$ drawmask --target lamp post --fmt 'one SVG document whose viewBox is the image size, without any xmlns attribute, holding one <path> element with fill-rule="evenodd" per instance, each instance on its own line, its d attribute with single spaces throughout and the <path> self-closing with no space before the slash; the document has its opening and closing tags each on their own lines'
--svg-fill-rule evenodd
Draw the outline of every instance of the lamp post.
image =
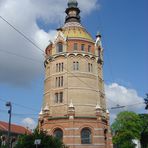
<svg viewBox="0 0 148 148">
<path fill-rule="evenodd" d="M 9 107 L 8 113 L 9 115 L 9 123 L 8 136 L 8 148 L 11 148 L 10 144 L 10 140 L 11 126 L 11 119 L 12 107 L 11 102 L 7 102 L 6 105 L 8 107 Z"/>
</svg>

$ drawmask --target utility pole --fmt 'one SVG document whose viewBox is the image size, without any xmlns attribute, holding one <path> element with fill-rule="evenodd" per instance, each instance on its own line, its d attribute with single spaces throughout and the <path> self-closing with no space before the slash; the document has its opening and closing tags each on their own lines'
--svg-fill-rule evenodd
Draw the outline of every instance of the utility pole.
<svg viewBox="0 0 148 148">
<path fill-rule="evenodd" d="M 7 102 L 6 105 L 6 107 L 9 107 L 8 113 L 9 115 L 9 122 L 8 135 L 8 148 L 11 148 L 10 141 L 11 127 L 11 121 L 12 107 L 11 102 Z"/>
</svg>

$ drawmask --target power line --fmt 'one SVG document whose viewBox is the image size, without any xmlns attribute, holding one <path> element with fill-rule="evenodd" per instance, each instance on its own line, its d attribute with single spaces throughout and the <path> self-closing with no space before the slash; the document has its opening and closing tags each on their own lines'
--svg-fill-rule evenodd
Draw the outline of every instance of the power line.
<svg viewBox="0 0 148 148">
<path fill-rule="evenodd" d="M 0 49 L 0 53 L 1 52 L 11 55 L 19 57 L 25 59 L 29 60 L 40 63 L 41 65 L 41 61 L 40 61 L 36 59 L 31 58 L 17 54 L 12 52 Z"/>
<path fill-rule="evenodd" d="M 24 119 L 26 117 L 24 116 L 29 116 L 29 118 L 37 120 L 39 119 L 33 116 L 39 115 L 37 114 L 24 114 L 12 113 L 13 118 L 16 117 L 20 119 Z M 8 114 L 8 112 L 9 111 L 0 109 L 0 113 L 1 112 L 5 114 Z M 31 115 L 31 116 L 30 117 L 30 115 Z"/>
<path fill-rule="evenodd" d="M 33 111 L 37 111 L 38 113 L 38 110 L 30 107 L 26 106 L 13 102 L 12 103 L 12 104 L 19 107 L 28 109 Z M 3 102 L 7 102 L 9 101 L 1 98 L 0 97 L 0 101 Z"/>
<path fill-rule="evenodd" d="M 44 51 L 39 47 L 30 39 L 23 33 L 15 27 L 3 17 L 1 15 L 0 18 L 12 28 L 18 33 L 25 39 L 29 42 L 34 46 L 40 50 L 40 51 L 44 53 Z"/>
<path fill-rule="evenodd" d="M 23 33 L 15 27 L 3 17 L 1 15 L 0 18 L 5 22 L 17 32 L 22 36 L 33 45 L 37 48 L 44 53 L 44 51 L 40 48 L 32 41 Z M 83 81 L 75 75 L 72 73 L 70 74 L 72 74 L 76 77 L 82 82 L 84 83 L 88 86 L 89 86 L 90 89 L 90 86 L 84 81 Z M 27 60 L 32 60 L 32 59 L 22 56 L 22 58 L 29 59 Z M 16 54 L 5 51 L 9 54 L 12 54 L 18 56 Z M 111 101 L 115 103 L 114 101 L 110 100 Z M 67 69 L 66 71 L 68 72 Z M 93 87 L 93 89 L 94 89 L 94 88 Z"/>
<path fill-rule="evenodd" d="M 132 106 L 144 104 L 144 102 L 138 102 L 136 103 L 127 105 L 123 105 L 123 106 L 118 105 L 114 107 L 109 108 L 111 109 L 111 110 L 124 108 L 127 107 L 132 107 Z"/>
<path fill-rule="evenodd" d="M 44 53 L 44 51 L 39 47 L 31 40 L 23 33 L 15 27 L 9 22 L 4 18 L 1 16 L 0 17 L 4 22 L 5 22 L 18 33 L 22 36 L 29 42 L 37 48 Z M 29 58 L 24 56 L 18 55 L 14 53 L 8 51 L 0 50 L 1 52 L 5 52 L 5 53 L 13 55 L 24 58 L 25 59 L 31 60 L 34 61 L 38 61 L 35 59 Z M 86 82 L 82 80 L 73 73 L 69 71 L 64 68 L 65 70 L 73 75 L 82 82 L 90 88 L 93 89 L 95 88 L 89 86 Z M 33 108 L 26 107 L 26 106 L 14 103 L 13 104 L 15 105 L 29 109 L 33 110 L 31 109 Z M 119 108 L 123 108 L 127 106 L 122 106 L 118 105 L 115 107 L 110 108 L 112 109 Z M 117 103 L 112 100 L 108 98 L 107 99 L 109 100 L 116 104 Z M 112 73 L 112 69 L 111 71 L 111 75 L 114 75 Z M 109 63 L 111 63 L 110 61 Z"/>
<path fill-rule="evenodd" d="M 71 74 L 76 78 L 79 80 L 89 88 L 94 89 L 92 86 L 91 88 L 89 84 L 88 84 L 80 78 L 78 77 L 73 73 L 69 71 L 69 70 L 64 67 L 64 68 L 66 71 L 67 72 Z M 112 100 L 108 98 L 107 99 L 111 101 L 115 104 L 118 104 Z M 82 59 L 77 60 L 80 61 Z M 100 93 L 98 91 L 95 92 Z"/>
</svg>

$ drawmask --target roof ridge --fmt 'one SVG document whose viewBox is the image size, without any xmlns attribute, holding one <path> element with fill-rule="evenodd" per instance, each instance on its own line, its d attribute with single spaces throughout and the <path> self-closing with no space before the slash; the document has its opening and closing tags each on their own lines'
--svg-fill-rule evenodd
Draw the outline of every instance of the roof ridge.
<svg viewBox="0 0 148 148">
<path fill-rule="evenodd" d="M 8 131 L 8 129 L 3 125 L 1 123 L 7 123 L 5 122 L 0 121 L 0 125 L 2 128 Z"/>
<path fill-rule="evenodd" d="M 23 133 L 27 132 L 31 133 L 31 131 L 27 128 L 23 126 L 15 124 L 11 124 L 11 132 L 19 133 Z M 3 130 L 8 131 L 8 123 L 3 121 L 0 121 L 0 126 L 2 129 Z"/>
</svg>

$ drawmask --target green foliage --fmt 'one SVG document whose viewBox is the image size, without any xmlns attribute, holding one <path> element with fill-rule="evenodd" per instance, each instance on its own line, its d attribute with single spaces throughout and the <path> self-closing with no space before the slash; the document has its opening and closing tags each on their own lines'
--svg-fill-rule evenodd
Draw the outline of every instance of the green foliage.
<svg viewBox="0 0 148 148">
<path fill-rule="evenodd" d="M 148 114 L 141 114 L 139 115 L 142 122 L 142 126 L 141 124 L 142 127 L 141 136 L 140 142 L 141 141 L 142 148 L 148 148 Z"/>
<path fill-rule="evenodd" d="M 0 131 L 0 148 L 8 148 L 8 146 L 2 146 L 2 138 L 1 140 L 2 133 Z"/>
<path fill-rule="evenodd" d="M 0 147 L 2 142 L 1 139 L 2 133 L 0 131 Z"/>
<path fill-rule="evenodd" d="M 148 94 L 146 94 L 146 98 L 144 98 L 144 100 L 146 105 L 145 109 L 148 110 Z"/>
<path fill-rule="evenodd" d="M 44 132 L 40 132 L 40 133 L 36 130 L 33 134 L 29 135 L 24 135 L 20 136 L 17 144 L 15 147 L 16 148 L 34 148 L 37 146 L 35 145 L 34 144 L 35 139 L 41 139 L 41 144 L 37 147 L 40 148 L 64 148 L 64 144 L 58 139 L 48 135 Z"/>
<path fill-rule="evenodd" d="M 114 123 L 112 124 L 111 129 L 112 127 L 113 137 L 113 142 L 117 147 L 124 148 L 133 148 L 134 146 L 133 142 L 132 141 L 132 140 L 137 139 L 139 140 L 141 136 L 142 124 L 140 117 L 136 113 L 132 112 L 124 111 L 126 112 L 122 112 L 118 114 L 116 119 Z"/>
</svg>

